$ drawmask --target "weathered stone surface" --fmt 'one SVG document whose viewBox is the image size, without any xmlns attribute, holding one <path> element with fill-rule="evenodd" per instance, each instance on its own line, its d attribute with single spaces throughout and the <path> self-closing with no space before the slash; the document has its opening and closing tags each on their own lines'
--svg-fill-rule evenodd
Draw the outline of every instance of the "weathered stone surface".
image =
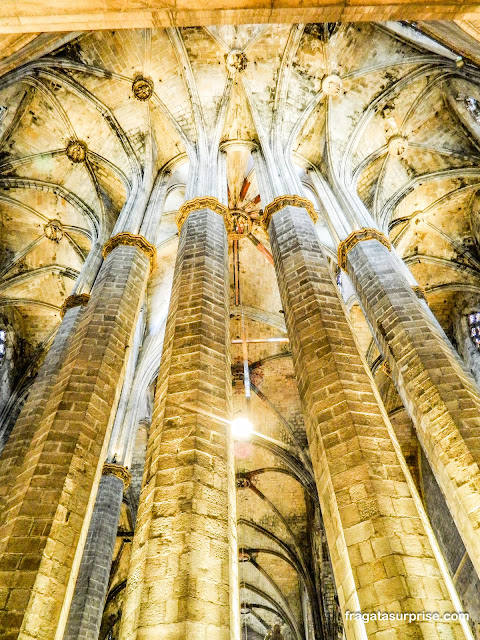
<svg viewBox="0 0 480 640">
<path fill-rule="evenodd" d="M 273 216 L 269 231 L 299 389 L 304 409 L 309 445 L 342 611 L 411 610 L 452 610 L 445 583 L 436 561 L 405 472 L 391 426 L 382 410 L 364 361 L 360 355 L 353 334 L 321 250 L 308 214 L 301 208 L 286 207 Z M 445 628 L 442 623 L 423 625 L 401 621 L 388 621 L 388 638 L 442 638 Z M 369 638 L 385 638 L 385 627 L 376 622 L 368 622 L 365 626 Z M 362 625 L 345 619 L 347 637 L 362 638 Z M 459 625 L 449 624 L 452 637 L 463 638 L 464 634 Z"/>
<path fill-rule="evenodd" d="M 227 453 L 227 421 L 230 413 L 231 393 L 229 339 L 227 238 L 223 217 L 207 209 L 190 212 L 181 229 L 169 315 L 147 451 L 147 456 L 120 635 L 124 639 L 191 640 L 210 637 L 225 640 L 229 637 L 229 563 Z"/>
<path fill-rule="evenodd" d="M 395 256 L 376 240 L 360 243 L 349 252 L 347 258 L 347 271 L 354 285 L 367 318 L 374 329 L 379 344 L 390 366 L 397 389 L 415 425 L 418 438 L 428 459 L 458 527 L 465 545 L 480 574 L 480 440 L 478 436 L 480 425 L 480 399 L 477 387 L 426 304 L 417 297 L 401 271 Z"/>
<path fill-rule="evenodd" d="M 58 371 L 38 400 L 35 395 L 28 399 L 24 411 L 26 417 L 30 411 L 37 421 L 26 434 L 17 455 L 23 459 L 10 483 L 0 531 L 0 579 L 3 607 L 0 613 L 0 636 L 2 640 L 25 639 L 54 640 L 65 598 L 74 585 L 72 570 L 83 528 L 88 524 L 93 503 L 91 493 L 99 479 L 104 448 L 111 424 L 111 415 L 122 380 L 122 372 L 127 347 L 132 335 L 149 272 L 150 263 L 144 253 L 133 247 L 120 246 L 105 259 L 88 305 L 84 310 L 77 308 L 67 311 L 66 320 L 78 313 L 82 314 L 75 333 L 68 343 L 68 355 L 57 363 Z M 5 473 L 12 474 L 10 448 L 6 447 L 0 462 L 6 465 Z M 45 403 L 43 412 L 36 407 L 38 401 Z"/>
</svg>

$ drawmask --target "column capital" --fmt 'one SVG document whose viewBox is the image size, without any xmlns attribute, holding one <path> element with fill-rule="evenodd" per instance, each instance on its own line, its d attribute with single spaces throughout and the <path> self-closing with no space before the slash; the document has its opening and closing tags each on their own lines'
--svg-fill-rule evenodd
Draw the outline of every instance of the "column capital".
<svg viewBox="0 0 480 640">
<path fill-rule="evenodd" d="M 361 228 L 363 229 L 353 231 L 338 245 L 338 264 L 340 268 L 346 271 L 347 261 L 347 253 L 356 246 L 359 242 L 371 240 L 376 240 L 385 246 L 390 252 L 391 248 L 391 243 L 381 232 L 376 229 L 370 228 Z"/>
<path fill-rule="evenodd" d="M 203 197 L 198 197 L 188 200 L 182 204 L 176 217 L 176 223 L 179 230 L 180 231 L 189 214 L 194 211 L 206 208 L 222 216 L 223 216 L 228 231 L 228 210 L 226 206 L 221 203 L 218 199 L 212 196 L 201 196 Z"/>
<path fill-rule="evenodd" d="M 102 251 L 103 258 L 105 258 L 117 247 L 121 245 L 134 246 L 138 248 L 149 257 L 151 265 L 151 270 L 153 270 L 156 264 L 156 250 L 155 246 L 146 240 L 143 236 L 130 233 L 131 232 L 121 232 L 108 240 L 105 244 Z"/>
<path fill-rule="evenodd" d="M 419 299 L 421 299 L 428 303 L 428 302 L 425 289 L 419 285 L 413 285 L 412 288 L 413 291 Z"/>
<path fill-rule="evenodd" d="M 80 306 L 86 306 L 90 298 L 90 294 L 83 293 L 81 294 L 73 294 L 67 297 L 61 307 L 60 312 L 61 317 L 63 318 L 68 310 L 75 307 Z"/>
<path fill-rule="evenodd" d="M 275 198 L 272 202 L 265 206 L 262 217 L 262 224 L 265 229 L 268 230 L 271 218 L 277 212 L 287 206 L 291 206 L 305 208 L 315 224 L 318 218 L 318 217 L 312 202 L 306 198 L 296 195 L 283 195 Z"/>
<path fill-rule="evenodd" d="M 230 150 L 235 151 L 240 149 L 246 149 L 250 151 L 254 151 L 258 149 L 258 145 L 256 142 L 249 140 L 234 139 L 232 140 L 227 140 L 220 143 L 219 148 L 222 151 L 228 151 Z"/>
<path fill-rule="evenodd" d="M 102 471 L 102 475 L 112 475 L 122 480 L 124 485 L 124 489 L 126 490 L 130 484 L 131 480 L 131 475 L 128 470 L 124 466 L 114 463 L 105 462 Z"/>
<path fill-rule="evenodd" d="M 392 378 L 392 371 L 390 366 L 387 360 L 383 360 L 382 367 L 384 374 L 390 378 Z"/>
</svg>

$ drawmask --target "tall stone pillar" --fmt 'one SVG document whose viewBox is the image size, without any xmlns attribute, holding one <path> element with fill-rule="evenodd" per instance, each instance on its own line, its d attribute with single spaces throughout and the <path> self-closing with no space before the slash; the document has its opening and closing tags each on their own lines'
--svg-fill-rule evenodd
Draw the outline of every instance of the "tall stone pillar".
<svg viewBox="0 0 480 640">
<path fill-rule="evenodd" d="M 455 623 L 396 620 L 366 622 L 351 617 L 348 612 L 382 612 L 454 611 L 447 586 L 432 549 L 425 517 L 393 432 L 374 387 L 373 380 L 359 351 L 351 328 L 319 244 L 310 216 L 315 217 L 313 205 L 299 196 L 281 196 L 264 209 L 264 223 L 269 232 L 299 390 L 305 417 L 310 451 L 347 639 L 412 639 L 465 638 L 463 628 Z"/>
<path fill-rule="evenodd" d="M 230 637 L 229 608 L 229 559 L 228 422 L 231 411 L 231 389 L 229 327 L 228 246 L 224 218 L 227 209 L 214 198 L 206 197 L 187 201 L 180 210 L 177 222 L 181 230 L 161 366 L 156 390 L 143 483 L 132 551 L 120 636 L 124 640 L 226 640 Z"/>
<path fill-rule="evenodd" d="M 480 398 L 478 389 L 425 302 L 421 291 L 417 286 L 414 291 L 402 271 L 400 260 L 391 252 L 389 241 L 376 229 L 364 229 L 351 233 L 339 246 L 339 264 L 348 274 L 386 360 L 400 396 L 415 425 L 418 438 L 427 457 L 472 561 L 480 576 Z"/>
<path fill-rule="evenodd" d="M 121 387 L 126 356 L 138 315 L 155 249 L 141 237 L 123 233 L 114 237 L 104 247 L 104 260 L 86 308 L 82 311 L 74 334 L 57 362 L 57 373 L 51 378 L 52 386 L 44 390 L 41 399 L 34 393 L 28 398 L 19 421 L 21 430 L 29 414 L 34 417 L 27 432 L 19 433 L 23 441 L 17 464 L 12 465 L 8 446 L 0 459 L 0 487 L 7 481 L 9 487 L 1 517 L 0 538 L 0 640 L 52 640 L 65 623 L 91 515 L 115 407 Z"/>
<path fill-rule="evenodd" d="M 148 420 L 142 420 L 138 425 L 136 436 L 134 440 L 134 445 L 131 460 L 131 483 L 127 493 L 127 497 L 130 507 L 133 523 L 135 523 L 139 505 L 143 474 L 146 458 L 147 443 L 150 424 Z"/>
<path fill-rule="evenodd" d="M 56 381 L 60 367 L 67 357 L 71 338 L 75 333 L 82 315 L 82 310 L 88 302 L 90 296 L 86 294 L 68 296 L 61 310 L 63 319 L 52 344 L 33 384 L 26 403 L 19 416 L 0 458 L 0 472 L 1 476 L 0 489 L 0 513 L 1 515 L 21 464 L 24 460 L 30 444 L 34 436 L 52 389 Z"/>
<path fill-rule="evenodd" d="M 63 640 L 97 640 L 100 629 L 107 591 L 113 554 L 117 533 L 124 490 L 129 486 L 131 476 L 123 466 L 111 463 L 105 463 L 103 469 L 92 516 L 69 614 L 67 625 Z"/>
</svg>

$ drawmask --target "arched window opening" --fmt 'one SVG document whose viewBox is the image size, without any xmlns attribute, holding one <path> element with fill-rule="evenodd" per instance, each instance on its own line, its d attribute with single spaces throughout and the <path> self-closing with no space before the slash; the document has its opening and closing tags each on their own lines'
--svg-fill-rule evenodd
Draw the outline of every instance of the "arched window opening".
<svg viewBox="0 0 480 640">
<path fill-rule="evenodd" d="M 468 321 L 470 330 L 470 334 L 472 341 L 476 348 L 480 350 L 480 313 L 471 313 L 468 317 Z"/>
<path fill-rule="evenodd" d="M 4 330 L 0 330 L 0 363 L 2 362 L 5 357 L 6 353 L 6 331 Z"/>
<path fill-rule="evenodd" d="M 467 110 L 476 122 L 480 124 L 480 104 L 473 96 L 468 96 L 464 98 L 464 103 Z"/>
</svg>

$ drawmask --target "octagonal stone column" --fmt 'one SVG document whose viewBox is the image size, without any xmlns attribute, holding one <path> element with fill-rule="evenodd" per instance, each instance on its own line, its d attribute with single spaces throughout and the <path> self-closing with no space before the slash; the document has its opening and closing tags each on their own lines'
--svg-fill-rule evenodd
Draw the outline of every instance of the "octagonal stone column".
<svg viewBox="0 0 480 640">
<path fill-rule="evenodd" d="M 12 443 L 21 442 L 12 466 L 12 448 L 6 447 L 0 460 L 0 485 L 8 484 L 0 527 L 0 640 L 53 640 L 65 624 L 90 518 L 113 419 L 114 410 L 122 384 L 124 366 L 142 301 L 155 250 L 144 238 L 122 232 L 106 243 L 104 250 L 104 260 L 86 307 L 80 314 L 61 353 L 47 359 L 44 373 L 39 374 L 37 387 L 29 396 L 12 434 Z M 75 309 L 66 313 L 65 324 L 74 322 Z"/>
<path fill-rule="evenodd" d="M 123 466 L 112 463 L 104 463 L 102 471 L 102 477 L 98 488 L 95 505 L 92 516 L 69 614 L 67 625 L 63 640 L 98 640 L 108 586 L 113 553 L 116 540 L 124 490 L 130 485 L 131 475 Z"/>
<path fill-rule="evenodd" d="M 71 339 L 75 334 L 84 308 L 87 304 L 90 297 L 87 293 L 67 297 L 62 307 L 61 314 L 63 319 L 50 348 L 33 384 L 26 403 L 18 417 L 11 435 L 2 451 L 0 459 L 0 514 L 2 513 L 19 469 L 24 459 L 47 402 L 57 378 L 61 366 L 67 356 Z"/>
<path fill-rule="evenodd" d="M 311 202 L 297 196 L 281 196 L 264 209 L 264 222 L 269 234 L 306 424 L 310 451 L 347 639 L 418 639 L 466 638 L 460 624 L 437 622 L 411 622 L 396 620 L 363 622 L 347 616 L 347 612 L 377 612 L 455 611 L 447 586 L 434 554 L 421 504 L 365 362 L 360 354 L 343 306 L 317 239 L 311 217 L 316 218 Z"/>
<path fill-rule="evenodd" d="M 361 229 L 350 234 L 339 246 L 339 264 L 347 272 L 389 367 L 398 392 L 415 426 L 418 438 L 427 457 L 461 535 L 472 562 L 480 576 L 480 397 L 478 387 L 426 304 L 423 291 L 416 286 L 414 291 L 402 272 L 400 260 L 391 252 L 390 242 L 376 229 Z"/>
<path fill-rule="evenodd" d="M 229 443 L 228 422 L 231 412 L 231 377 L 230 364 L 228 247 L 224 216 L 227 210 L 215 198 L 205 197 L 187 201 L 180 210 L 177 223 L 181 229 L 162 358 L 147 449 L 147 457 L 132 550 L 120 636 L 124 640 L 196 640 L 200 639 L 227 640 L 230 636 L 230 610 L 229 521 L 234 505 L 229 505 L 228 474 Z"/>
</svg>

